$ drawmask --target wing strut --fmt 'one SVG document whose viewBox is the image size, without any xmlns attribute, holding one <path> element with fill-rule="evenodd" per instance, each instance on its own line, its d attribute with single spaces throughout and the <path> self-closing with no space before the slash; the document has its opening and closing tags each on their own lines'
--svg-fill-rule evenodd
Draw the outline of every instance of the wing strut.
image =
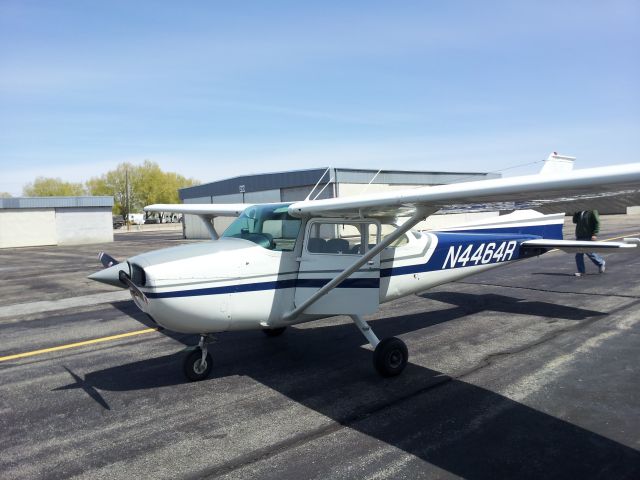
<svg viewBox="0 0 640 480">
<path fill-rule="evenodd" d="M 219 236 L 216 230 L 215 229 L 213 222 L 215 218 L 216 217 L 204 215 L 197 215 L 202 221 L 204 224 L 212 240 L 218 240 Z"/>
<path fill-rule="evenodd" d="M 409 219 L 386 237 L 372 249 L 367 252 L 350 266 L 344 270 L 332 280 L 321 288 L 309 298 L 296 308 L 284 315 L 283 320 L 286 322 L 292 321 L 306 309 L 332 290 L 362 266 L 377 255 L 401 236 L 429 215 L 435 211 L 432 209 L 427 209 L 418 207 Z"/>
</svg>

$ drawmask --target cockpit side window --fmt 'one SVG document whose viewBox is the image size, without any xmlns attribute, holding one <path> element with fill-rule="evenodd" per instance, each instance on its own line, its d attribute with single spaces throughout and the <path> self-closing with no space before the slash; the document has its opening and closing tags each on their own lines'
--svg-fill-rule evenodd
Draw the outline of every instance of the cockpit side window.
<svg viewBox="0 0 640 480">
<path fill-rule="evenodd" d="M 278 251 L 292 251 L 295 247 L 296 240 L 301 226 L 301 220 L 290 216 L 288 212 L 288 204 L 265 204 L 248 207 L 225 231 L 221 237 L 226 238 L 240 238 L 251 241 L 267 249 Z"/>
</svg>

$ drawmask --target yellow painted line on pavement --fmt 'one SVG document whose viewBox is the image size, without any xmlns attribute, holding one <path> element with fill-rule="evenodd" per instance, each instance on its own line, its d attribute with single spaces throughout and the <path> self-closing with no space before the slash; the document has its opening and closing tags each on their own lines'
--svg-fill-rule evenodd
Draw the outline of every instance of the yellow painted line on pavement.
<svg viewBox="0 0 640 480">
<path fill-rule="evenodd" d="M 125 333 L 104 337 L 97 338 L 79 342 L 62 345 L 54 347 L 37 350 L 1 357 L 0 358 L 0 362 L 22 358 L 63 350 L 99 343 L 145 334 L 158 331 L 155 327 Z"/>
<path fill-rule="evenodd" d="M 603 240 L 604 241 L 611 241 L 620 239 L 625 238 L 632 238 L 638 236 L 640 236 L 640 232 L 637 233 L 629 234 L 628 234 Z"/>
</svg>

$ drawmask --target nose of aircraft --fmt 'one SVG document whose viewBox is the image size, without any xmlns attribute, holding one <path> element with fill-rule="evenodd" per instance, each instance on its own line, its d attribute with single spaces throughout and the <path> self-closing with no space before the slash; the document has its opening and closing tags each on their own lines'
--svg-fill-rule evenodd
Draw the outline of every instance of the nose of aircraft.
<svg viewBox="0 0 640 480">
<path fill-rule="evenodd" d="M 126 262 L 122 262 L 112 266 L 96 272 L 87 277 L 92 280 L 122 288 L 127 288 L 127 285 L 121 282 L 119 278 L 120 271 L 124 271 L 125 273 L 129 273 L 129 267 Z"/>
</svg>

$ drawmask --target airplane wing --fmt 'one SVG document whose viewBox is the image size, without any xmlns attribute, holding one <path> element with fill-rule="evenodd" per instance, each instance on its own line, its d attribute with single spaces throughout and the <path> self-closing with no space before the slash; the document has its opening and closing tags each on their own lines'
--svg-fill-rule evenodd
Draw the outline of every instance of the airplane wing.
<svg viewBox="0 0 640 480">
<path fill-rule="evenodd" d="M 144 211 L 155 212 L 182 213 L 187 214 L 202 215 L 210 217 L 223 216 L 239 216 L 245 208 L 251 205 L 249 204 L 155 204 L 144 207 Z"/>
<path fill-rule="evenodd" d="M 557 205 L 556 212 L 565 212 L 568 206 L 577 202 L 583 207 L 594 209 L 613 198 L 628 205 L 640 198 L 640 163 L 576 170 L 552 175 L 539 174 L 426 187 L 350 197 L 297 202 L 289 206 L 289 214 L 298 217 L 308 216 L 356 218 L 361 216 L 382 217 L 409 215 L 418 208 L 427 216 L 444 209 L 449 211 L 454 207 L 467 211 L 489 207 L 495 210 L 508 210 L 546 208 L 549 214 Z M 507 208 L 495 208 L 500 205 Z"/>
<path fill-rule="evenodd" d="M 239 216 L 250 204 L 155 204 L 144 207 L 144 211 L 157 212 L 179 213 L 196 215 L 200 218 L 212 239 L 216 240 L 220 237 L 213 224 L 212 220 L 216 217 L 220 216 L 235 217 Z"/>
</svg>

